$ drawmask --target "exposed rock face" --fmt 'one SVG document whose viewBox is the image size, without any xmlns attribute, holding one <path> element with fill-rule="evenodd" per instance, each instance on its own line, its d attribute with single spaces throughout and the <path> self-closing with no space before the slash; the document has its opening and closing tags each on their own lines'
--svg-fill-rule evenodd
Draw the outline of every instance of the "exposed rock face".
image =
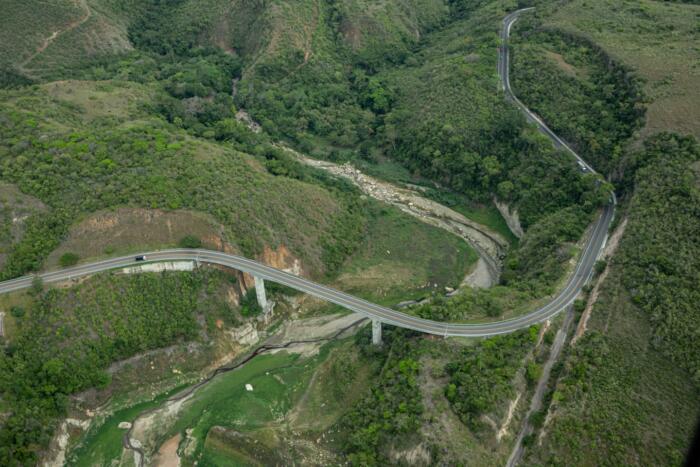
<svg viewBox="0 0 700 467">
<path fill-rule="evenodd" d="M 250 323 L 245 323 L 243 325 L 225 332 L 231 336 L 231 339 L 243 346 L 250 345 L 258 341 L 259 335 L 254 325 Z"/>
<path fill-rule="evenodd" d="M 519 215 L 516 209 L 511 210 L 509 206 L 504 202 L 500 202 L 494 196 L 494 203 L 501 214 L 506 221 L 509 228 L 517 238 L 523 238 L 524 232 L 519 219 Z"/>
<path fill-rule="evenodd" d="M 300 260 L 292 255 L 285 245 L 282 244 L 276 249 L 265 246 L 259 261 L 267 265 L 295 275 L 303 275 L 303 268 Z M 250 274 L 244 273 L 239 273 L 239 283 L 242 289 L 241 292 L 245 293 L 254 287 L 254 278 Z"/>
<path fill-rule="evenodd" d="M 265 246 L 258 260 L 269 266 L 276 268 L 295 275 L 306 275 L 300 259 L 294 256 L 285 245 L 281 244 L 275 249 Z M 237 280 L 235 285 L 231 286 L 227 292 L 226 297 L 228 303 L 237 307 L 240 303 L 240 298 L 254 287 L 254 278 L 249 274 L 234 270 L 221 266 L 211 266 L 218 268 L 227 273 L 234 275 Z M 204 245 L 211 245 L 223 252 L 240 256 L 241 252 L 224 240 L 221 236 L 215 235 L 211 235 L 203 239 Z"/>
<path fill-rule="evenodd" d="M 266 246 L 264 249 L 261 260 L 264 263 L 268 265 L 284 271 L 298 276 L 303 274 L 301 262 L 299 259 L 294 257 L 285 245 L 280 245 L 275 251 Z"/>
</svg>

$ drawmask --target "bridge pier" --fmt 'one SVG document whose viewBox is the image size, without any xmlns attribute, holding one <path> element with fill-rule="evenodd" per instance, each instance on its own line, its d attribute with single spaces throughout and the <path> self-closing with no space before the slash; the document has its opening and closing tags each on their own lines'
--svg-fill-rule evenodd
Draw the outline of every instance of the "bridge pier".
<svg viewBox="0 0 700 467">
<path fill-rule="evenodd" d="M 257 301 L 264 314 L 266 314 L 268 310 L 268 303 L 266 297 L 264 281 L 261 277 L 254 276 L 255 288 Z"/>
<path fill-rule="evenodd" d="M 382 325 L 381 321 L 372 318 L 372 341 L 373 345 L 377 345 L 378 346 L 382 344 Z"/>
</svg>

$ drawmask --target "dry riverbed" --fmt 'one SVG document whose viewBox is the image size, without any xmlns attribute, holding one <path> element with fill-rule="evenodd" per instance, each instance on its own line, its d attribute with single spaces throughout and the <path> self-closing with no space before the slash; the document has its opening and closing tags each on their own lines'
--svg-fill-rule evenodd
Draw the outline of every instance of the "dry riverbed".
<svg viewBox="0 0 700 467">
<path fill-rule="evenodd" d="M 474 287 L 489 287 L 498 283 L 501 269 L 501 261 L 510 245 L 503 236 L 483 225 L 477 223 L 457 212 L 432 200 L 423 197 L 418 191 L 397 186 L 366 175 L 350 164 L 339 164 L 310 158 L 287 147 L 279 146 L 302 163 L 350 180 L 367 195 L 377 200 L 394 206 L 406 213 L 426 223 L 443 229 L 463 239 L 475 249 L 480 257 L 477 267 L 465 278 L 462 284 Z"/>
</svg>

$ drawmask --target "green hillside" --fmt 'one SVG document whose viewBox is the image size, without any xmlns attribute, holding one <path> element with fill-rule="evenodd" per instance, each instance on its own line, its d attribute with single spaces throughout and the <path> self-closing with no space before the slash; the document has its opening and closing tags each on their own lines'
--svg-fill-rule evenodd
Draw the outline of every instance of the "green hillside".
<svg viewBox="0 0 700 467">
<path fill-rule="evenodd" d="M 540 13 L 546 18 L 544 24 L 588 37 L 604 48 L 609 54 L 633 68 L 644 80 L 645 97 L 648 102 L 646 124 L 641 133 L 644 137 L 659 131 L 674 131 L 700 137 L 698 106 L 693 104 L 697 98 L 696 82 L 700 52 L 697 46 L 698 36 L 697 23 L 700 7 L 696 1 L 661 2 L 648 0 L 636 1 L 599 1 L 587 2 L 577 0 L 569 2 L 545 2 Z"/>
<path fill-rule="evenodd" d="M 681 465 L 698 419 L 698 362 L 697 259 L 700 246 L 697 241 L 698 154 L 696 122 L 697 93 L 692 83 L 698 57 L 696 20 L 700 12 L 697 6 L 666 2 L 616 2 L 600 1 L 538 2 L 536 13 L 530 14 L 514 28 L 516 36 L 513 82 L 524 101 L 601 166 L 609 170 L 619 195 L 618 221 L 627 222 L 618 251 L 609 264 L 607 277 L 594 297 L 586 334 L 569 350 L 558 377 L 551 382 L 546 418 L 530 441 L 524 464 L 576 464 Z M 643 121 L 628 118 L 644 109 Z M 600 69 L 613 70 L 611 82 Z M 614 81 L 624 84 L 617 93 Z"/>
<path fill-rule="evenodd" d="M 123 54 L 133 48 L 128 38 L 127 30 L 131 16 L 139 13 L 138 7 L 140 3 L 133 0 L 60 0 L 23 2 L 11 0 L 3 4 L 3 14 L 0 20 L 0 67 L 2 71 L 0 83 L 7 81 L 8 83 L 57 77 L 87 62 Z"/>
<path fill-rule="evenodd" d="M 315 184 L 269 174 L 262 164 L 253 157 L 220 145 L 195 140 L 144 111 L 153 95 L 153 88 L 130 83 L 69 81 L 28 90 L 3 92 L 1 113 L 7 130 L 2 146 L 2 178 L 37 197 L 52 208 L 48 215 L 37 216 L 22 240 L 9 255 L 5 276 L 9 277 L 36 268 L 61 238 L 68 225 L 82 214 L 114 206 L 125 205 L 170 209 L 189 208 L 209 213 L 226 228 L 225 239 L 239 251 L 253 255 L 261 253 L 263 246 L 285 244 L 316 274 L 324 272 L 326 264 L 342 261 L 344 248 L 350 248 L 363 228 L 362 218 L 352 194 L 344 195 L 335 188 L 325 189 Z M 342 237 L 351 243 L 337 242 Z"/>
<path fill-rule="evenodd" d="M 542 409 L 532 414 L 521 465 L 681 465 L 700 409 L 699 223 L 700 181 L 697 2 L 638 0 L 30 0 L 4 3 L 0 30 L 0 281 L 44 269 L 153 248 L 202 245 L 301 270 L 302 274 L 386 306 L 417 299 L 406 311 L 424 318 L 452 322 L 501 320 L 516 317 L 553 297 L 573 270 L 587 230 L 614 188 L 618 202 L 613 228 L 625 228 L 613 257 L 597 262 L 592 281 L 573 304 L 574 323 L 546 386 Z M 352 317 L 335 314 L 338 309 L 277 285 L 267 287 L 276 313 L 263 319 L 243 276 L 206 269 L 131 276 L 109 273 L 49 289 L 36 280 L 30 291 L 0 296 L 4 336 L 0 338 L 0 465 L 33 465 L 66 455 L 69 463 L 133 464 L 134 452 L 123 449 L 120 423 L 163 406 L 175 391 L 203 382 L 201 392 L 142 430 L 147 464 L 176 459 L 184 465 L 226 465 L 237 462 L 334 465 L 503 465 L 510 455 L 564 319 L 559 317 L 513 334 L 484 339 L 441 339 L 384 326 L 384 346 L 371 345 L 369 325 L 347 339 L 322 345 L 309 336 L 324 329 L 326 340 Z M 280 144 L 315 158 L 354 165 L 366 173 L 416 191 L 501 232 L 510 240 L 497 285 L 445 295 L 484 262 L 460 238 L 365 196 L 352 183 L 296 161 Z M 601 173 L 583 172 L 569 153 L 558 150 L 504 97 L 497 73 L 500 27 L 507 12 L 534 5 L 512 28 L 511 82 L 515 93 Z M 299 340 L 298 352 L 264 356 L 238 372 L 228 367 L 265 339 L 278 343 Z M 503 202 L 525 233 L 517 239 L 497 209 Z M 204 376 L 218 368 L 227 374 L 207 385 Z M 64 418 L 67 445 L 57 438 Z"/>
<path fill-rule="evenodd" d="M 600 464 L 681 465 L 690 442 L 700 409 L 698 394 L 700 382 L 698 335 L 698 278 L 697 252 L 700 247 L 697 236 L 700 175 L 697 171 L 700 151 L 696 142 L 667 135 L 650 139 L 640 156 L 643 166 L 637 173 L 635 192 L 631 200 L 626 230 L 592 315 L 587 335 L 572 348 L 553 395 L 551 425 L 546 428 L 542 449 L 530 453 L 531 463 Z"/>
</svg>

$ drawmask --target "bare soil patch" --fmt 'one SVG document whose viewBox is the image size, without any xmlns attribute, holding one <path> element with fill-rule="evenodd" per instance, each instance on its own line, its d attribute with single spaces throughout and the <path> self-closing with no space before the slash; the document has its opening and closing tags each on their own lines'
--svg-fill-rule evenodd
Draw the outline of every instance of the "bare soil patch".
<svg viewBox="0 0 700 467">
<path fill-rule="evenodd" d="M 180 467 L 180 458 L 177 451 L 181 439 L 181 435 L 178 433 L 166 442 L 162 444 L 156 456 L 153 461 L 153 465 L 157 467 Z"/>
</svg>

